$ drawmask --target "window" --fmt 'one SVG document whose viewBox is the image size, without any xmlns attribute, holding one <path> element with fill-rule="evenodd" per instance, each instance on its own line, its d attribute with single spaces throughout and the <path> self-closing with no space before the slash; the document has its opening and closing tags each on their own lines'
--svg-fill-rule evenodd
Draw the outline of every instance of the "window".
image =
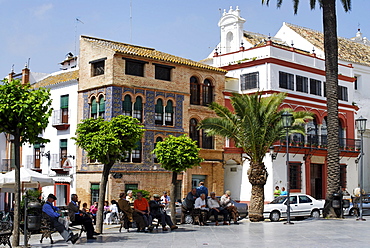
<svg viewBox="0 0 370 248">
<path fill-rule="evenodd" d="M 347 165 L 342 165 L 341 163 L 340 168 L 340 186 L 342 189 L 346 189 L 347 187 L 347 180 L 346 182 L 347 174 Z"/>
<path fill-rule="evenodd" d="M 301 163 L 290 163 L 290 187 L 291 189 L 295 189 L 300 190 L 301 188 Z"/>
<path fill-rule="evenodd" d="M 124 57 L 125 61 L 125 74 L 128 75 L 139 76 L 143 77 L 144 75 L 144 65 L 148 62 L 138 60 L 126 59 Z"/>
<path fill-rule="evenodd" d="M 338 86 L 338 98 L 339 100 L 348 101 L 348 91 L 347 87 L 342 86 Z"/>
<path fill-rule="evenodd" d="M 91 100 L 90 112 L 90 116 L 91 118 L 95 118 L 96 120 L 97 116 L 97 102 L 95 97 L 94 96 Z"/>
<path fill-rule="evenodd" d="M 34 168 L 40 168 L 40 144 L 34 144 Z"/>
<path fill-rule="evenodd" d="M 61 139 L 60 142 L 60 166 L 62 167 L 67 158 L 67 139 Z"/>
<path fill-rule="evenodd" d="M 61 96 L 60 106 L 61 110 L 62 114 L 61 112 L 61 117 L 62 123 L 68 123 L 68 115 L 69 99 L 69 95 L 65 95 Z"/>
<path fill-rule="evenodd" d="M 316 117 L 313 117 L 315 118 L 307 122 L 307 142 L 310 144 L 314 144 L 318 145 L 319 142 L 318 137 L 318 127 L 316 119 Z"/>
<path fill-rule="evenodd" d="M 142 155 L 141 157 L 142 151 L 142 146 L 141 141 L 138 141 L 136 144 L 136 146 L 134 150 L 133 149 L 131 154 L 132 158 L 132 162 L 135 163 L 141 163 Z"/>
<path fill-rule="evenodd" d="M 162 99 L 158 99 L 156 104 L 155 107 L 155 124 L 162 125 L 163 125 L 163 103 Z"/>
<path fill-rule="evenodd" d="M 132 116 L 132 105 L 131 96 L 129 95 L 125 95 L 124 100 L 122 104 L 122 113 L 123 115 Z"/>
<path fill-rule="evenodd" d="M 207 149 L 211 149 L 215 148 L 213 146 L 213 136 L 209 136 L 207 135 L 205 130 L 202 130 L 202 148 Z"/>
<path fill-rule="evenodd" d="M 198 123 L 196 119 L 192 118 L 190 121 L 190 126 L 189 131 L 190 135 L 189 135 L 192 140 L 197 141 L 197 145 L 199 146 L 199 130 L 197 128 Z"/>
<path fill-rule="evenodd" d="M 355 78 L 354 85 L 354 89 L 357 90 L 358 88 L 358 77 L 357 76 L 353 77 Z"/>
<path fill-rule="evenodd" d="M 92 65 L 92 70 L 91 75 L 94 76 L 103 75 L 105 70 L 105 60 L 108 58 L 104 58 L 100 59 L 88 62 Z"/>
<path fill-rule="evenodd" d="M 125 183 L 125 192 L 127 192 L 129 190 L 137 190 L 138 188 L 138 184 L 136 183 Z"/>
<path fill-rule="evenodd" d="M 292 90 L 294 90 L 294 75 L 292 74 L 287 73 L 279 71 L 279 87 L 282 88 Z"/>
<path fill-rule="evenodd" d="M 213 99 L 213 88 L 211 83 L 210 80 L 206 79 L 205 81 L 204 79 L 203 90 L 203 105 L 205 105 L 205 106 L 211 103 L 212 103 Z"/>
<path fill-rule="evenodd" d="M 173 104 L 171 100 L 170 99 L 167 103 L 166 107 L 165 108 L 165 125 L 173 126 Z"/>
<path fill-rule="evenodd" d="M 157 137 L 155 141 L 154 148 L 155 148 L 158 142 L 162 142 L 163 141 L 162 137 Z M 158 160 L 155 154 L 154 155 L 154 163 L 158 163 Z"/>
<path fill-rule="evenodd" d="M 199 105 L 200 103 L 200 86 L 196 77 L 191 77 L 190 80 L 190 103 L 192 104 Z"/>
<path fill-rule="evenodd" d="M 310 79 L 310 94 L 317 95 L 321 96 L 322 95 L 321 92 L 321 81 L 313 79 Z"/>
<path fill-rule="evenodd" d="M 299 198 L 299 203 L 311 203 L 312 201 L 310 198 L 304 195 L 300 195 Z"/>
<path fill-rule="evenodd" d="M 99 99 L 99 117 L 102 117 L 104 120 L 105 116 L 105 101 L 103 96 L 100 96 Z"/>
<path fill-rule="evenodd" d="M 155 79 L 163 80 L 167 81 L 171 81 L 171 69 L 175 68 L 171 66 L 170 66 L 155 64 L 154 63 L 155 67 Z"/>
<path fill-rule="evenodd" d="M 252 72 L 254 73 L 245 74 L 241 75 L 241 79 L 240 77 L 241 83 L 241 90 L 244 91 L 242 90 L 254 89 L 259 87 L 259 73 L 257 72 Z"/>
<path fill-rule="evenodd" d="M 308 78 L 306 77 L 301 76 L 297 75 L 296 76 L 296 91 L 301 92 L 308 93 Z"/>
<path fill-rule="evenodd" d="M 100 187 L 99 183 L 91 183 L 91 206 L 94 202 L 98 202 L 99 200 L 99 187 Z"/>
<path fill-rule="evenodd" d="M 64 206 L 68 205 L 69 201 L 69 189 L 70 185 L 66 183 L 55 183 L 55 187 L 56 195 L 57 198 L 56 205 L 60 206 Z"/>
<path fill-rule="evenodd" d="M 142 97 L 138 96 L 137 98 L 136 96 L 136 100 L 134 104 L 133 117 L 138 119 L 141 123 L 142 121 Z"/>
</svg>

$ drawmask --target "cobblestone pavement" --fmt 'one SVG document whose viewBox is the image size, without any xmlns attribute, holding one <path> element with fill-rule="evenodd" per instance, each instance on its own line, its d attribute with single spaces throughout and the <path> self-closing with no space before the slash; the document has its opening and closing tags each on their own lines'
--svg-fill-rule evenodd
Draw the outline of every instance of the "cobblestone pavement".
<svg viewBox="0 0 370 248">
<path fill-rule="evenodd" d="M 163 232 L 160 227 L 151 233 L 137 233 L 133 228 L 129 233 L 124 230 L 120 234 L 118 231 L 118 225 L 108 225 L 104 226 L 104 234 L 97 236 L 97 240 L 87 240 L 85 232 L 79 241 L 74 245 L 64 242 L 58 232 L 53 234 L 54 243 L 52 246 L 49 239 L 44 239 L 42 244 L 40 244 L 40 234 L 33 235 L 29 241 L 30 247 L 97 247 L 112 248 L 116 247 L 151 248 L 161 248 L 174 247 L 178 248 L 199 247 L 207 247 L 211 248 L 226 247 L 230 248 L 245 247 L 344 247 L 370 247 L 370 216 L 368 221 L 357 221 L 352 216 L 345 219 L 335 219 L 331 220 L 321 219 L 308 219 L 300 221 L 293 221 L 295 225 L 283 225 L 284 221 L 275 223 L 267 221 L 256 223 L 252 223 L 247 219 L 241 220 L 239 225 L 223 226 L 225 225 L 215 226 L 213 222 L 206 226 L 184 225 L 179 225 L 179 230 Z"/>
</svg>

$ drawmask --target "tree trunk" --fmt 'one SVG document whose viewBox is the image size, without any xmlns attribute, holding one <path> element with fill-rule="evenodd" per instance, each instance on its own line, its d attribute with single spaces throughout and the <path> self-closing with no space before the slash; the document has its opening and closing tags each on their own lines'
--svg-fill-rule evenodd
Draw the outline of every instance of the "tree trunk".
<svg viewBox="0 0 370 248">
<path fill-rule="evenodd" d="M 113 163 L 105 165 L 104 166 L 103 171 L 99 188 L 99 192 L 98 209 L 96 219 L 96 232 L 101 233 L 103 233 L 103 221 L 104 204 L 106 193 L 106 188 L 108 180 L 109 173 L 111 168 L 113 165 Z"/>
<path fill-rule="evenodd" d="M 14 224 L 13 229 L 12 246 L 15 247 L 19 246 L 20 236 L 20 232 L 21 210 L 20 206 L 21 198 L 21 191 L 20 170 L 20 149 L 21 145 L 19 132 L 20 131 L 16 130 L 16 134 L 14 135 L 15 165 L 15 197 L 14 202 L 15 200 L 14 211 Z"/>
<path fill-rule="evenodd" d="M 266 179 L 267 181 L 268 174 L 264 165 L 261 161 L 261 163 L 255 164 L 251 162 L 250 167 L 248 171 L 248 175 L 249 181 L 252 185 L 251 200 L 250 199 L 249 214 L 249 218 L 251 222 L 256 222 L 264 220 L 263 216 L 264 200 L 264 186 L 266 183 Z"/>
<path fill-rule="evenodd" d="M 324 217 L 331 217 L 333 212 L 332 206 L 333 194 L 339 191 L 340 187 L 340 176 L 339 153 L 339 140 L 338 131 L 339 127 L 338 112 L 338 49 L 336 15 L 336 11 L 335 0 L 323 0 L 323 16 L 324 38 L 326 80 L 327 114 L 328 144 L 328 151 L 327 164 L 328 168 L 326 200 L 324 210 Z"/>
<path fill-rule="evenodd" d="M 172 222 L 176 225 L 177 222 L 176 217 L 176 207 L 175 205 L 176 199 L 175 199 L 177 194 L 176 189 L 177 176 L 177 172 L 172 171 L 172 177 L 170 189 L 170 195 L 171 199 L 170 204 L 171 218 Z"/>
</svg>

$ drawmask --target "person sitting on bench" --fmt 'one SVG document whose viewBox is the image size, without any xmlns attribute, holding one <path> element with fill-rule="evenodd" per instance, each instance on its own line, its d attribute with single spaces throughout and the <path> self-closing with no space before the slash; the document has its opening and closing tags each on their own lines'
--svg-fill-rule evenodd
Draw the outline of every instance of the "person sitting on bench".
<svg viewBox="0 0 370 248">
<path fill-rule="evenodd" d="M 71 201 L 68 205 L 67 207 L 68 211 L 68 215 L 73 226 L 74 225 L 83 225 L 85 228 L 87 235 L 87 239 L 95 239 L 97 238 L 92 235 L 96 235 L 99 233 L 95 233 L 94 228 L 92 223 L 92 219 L 88 216 L 83 214 L 80 210 L 80 201 L 78 201 L 78 197 L 77 194 L 72 194 L 71 197 Z"/>
<path fill-rule="evenodd" d="M 156 218 L 157 220 L 161 222 L 162 227 L 162 231 L 168 231 L 167 227 L 166 229 L 166 223 L 170 228 L 172 230 L 179 228 L 175 225 L 174 225 L 169 215 L 168 216 L 165 210 L 164 211 L 165 206 L 166 205 L 161 203 L 160 195 L 158 194 L 154 194 L 153 197 L 153 201 L 152 199 L 149 203 L 150 209 L 150 214 L 152 217 L 152 219 Z M 152 231 L 153 227 L 152 223 L 150 223 L 149 230 Z"/>
<path fill-rule="evenodd" d="M 66 229 L 64 225 L 57 220 L 60 216 L 59 212 L 58 214 L 59 208 L 53 206 L 53 202 L 57 199 L 55 195 L 51 194 L 49 194 L 47 199 L 44 205 L 43 206 L 42 210 L 49 218 L 53 227 L 57 230 L 66 242 L 70 241 L 74 244 L 76 243 L 79 238 L 79 234 L 73 234 L 73 232 L 68 229 Z"/>
</svg>

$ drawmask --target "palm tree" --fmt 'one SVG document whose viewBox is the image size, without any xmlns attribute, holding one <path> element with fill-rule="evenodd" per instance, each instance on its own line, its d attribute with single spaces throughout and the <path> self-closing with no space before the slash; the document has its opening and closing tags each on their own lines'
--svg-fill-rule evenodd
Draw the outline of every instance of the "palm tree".
<svg viewBox="0 0 370 248">
<path fill-rule="evenodd" d="M 226 107 L 213 102 L 209 106 L 210 109 L 214 110 L 218 117 L 204 119 L 200 124 L 198 128 L 205 129 L 208 135 L 219 135 L 234 140 L 236 146 L 242 148 L 250 164 L 248 171 L 248 176 L 249 180 L 252 185 L 251 199 L 251 203 L 249 207 L 249 219 L 252 221 L 258 221 L 263 220 L 264 192 L 264 188 L 268 175 L 263 159 L 270 146 L 284 135 L 284 130 L 281 121 L 281 114 L 285 111 L 293 111 L 289 109 L 278 110 L 286 96 L 286 93 L 274 94 L 265 98 L 258 92 L 253 94 L 247 95 L 234 94 L 231 98 L 231 103 L 234 109 L 234 113 Z M 295 116 L 299 116 L 293 125 L 291 131 L 302 133 L 303 129 L 301 124 L 303 119 L 309 119 L 313 117 L 307 112 L 296 112 Z"/>
<path fill-rule="evenodd" d="M 338 95 L 337 91 L 338 87 L 338 50 L 337 29 L 336 6 L 336 0 L 317 0 L 320 6 L 323 10 L 324 47 L 325 59 L 327 107 L 328 141 L 328 155 L 327 159 L 328 173 L 327 186 L 326 201 L 324 209 L 324 216 L 333 216 L 334 214 L 331 204 L 333 199 L 333 193 L 340 191 L 340 174 L 339 153 L 338 114 Z M 351 8 L 351 0 L 341 0 L 344 9 L 347 13 Z M 293 0 L 294 4 L 294 13 L 297 14 L 299 0 Z M 314 9 L 316 4 L 316 0 L 309 0 L 311 9 Z M 277 7 L 281 6 L 283 0 L 277 0 Z M 262 0 L 262 4 L 269 5 L 269 0 Z"/>
</svg>

